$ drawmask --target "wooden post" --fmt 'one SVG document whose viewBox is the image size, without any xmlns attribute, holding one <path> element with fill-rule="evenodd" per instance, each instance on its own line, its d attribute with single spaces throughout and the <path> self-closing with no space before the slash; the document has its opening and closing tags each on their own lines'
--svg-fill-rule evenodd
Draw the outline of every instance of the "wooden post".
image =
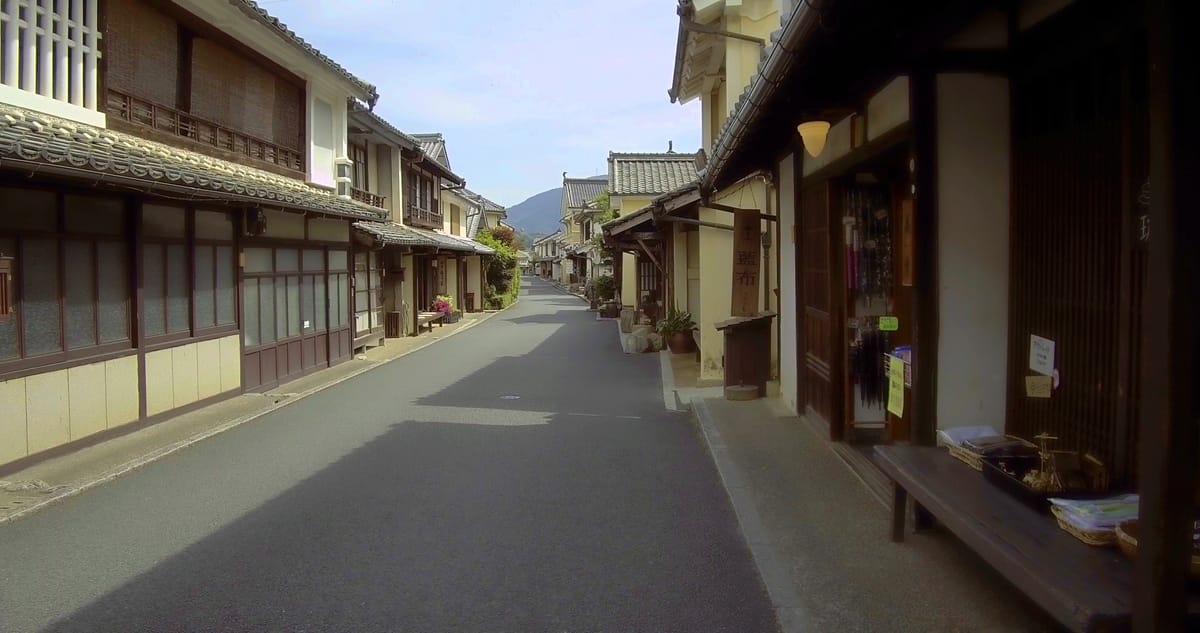
<svg viewBox="0 0 1200 633">
<path fill-rule="evenodd" d="M 914 186 L 914 217 L 915 247 L 913 267 L 916 277 L 913 290 L 913 377 L 911 410 L 914 442 L 923 445 L 934 445 L 936 429 L 938 322 L 937 235 L 936 74 L 926 69 L 914 72 L 911 80 L 910 105 L 913 123 L 912 130 L 911 182 Z"/>
<path fill-rule="evenodd" d="M 1139 551 L 1134 578 L 1134 630 L 1140 633 L 1169 633 L 1187 630 L 1188 592 L 1186 582 L 1192 547 L 1192 522 L 1195 517 L 1198 412 L 1196 386 L 1200 338 L 1196 333 L 1200 279 L 1200 215 L 1196 214 L 1200 199 L 1193 181 L 1200 168 L 1196 141 L 1200 136 L 1197 114 L 1200 110 L 1199 47 L 1188 20 L 1184 0 L 1152 0 L 1148 5 L 1147 38 L 1149 46 L 1150 168 L 1151 192 L 1146 292 L 1142 315 L 1139 481 L 1140 494 Z"/>
<path fill-rule="evenodd" d="M 761 240 L 759 230 L 759 215 L 757 211 L 736 211 L 734 218 L 734 249 L 732 267 L 732 284 L 731 315 L 735 317 L 740 316 L 752 316 L 758 312 L 758 291 L 760 280 Z"/>
</svg>

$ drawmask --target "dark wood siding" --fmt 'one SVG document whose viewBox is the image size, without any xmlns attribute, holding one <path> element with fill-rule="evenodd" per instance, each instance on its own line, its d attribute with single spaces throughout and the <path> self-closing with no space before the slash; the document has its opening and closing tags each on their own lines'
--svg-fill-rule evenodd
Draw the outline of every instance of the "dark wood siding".
<svg viewBox="0 0 1200 633">
<path fill-rule="evenodd" d="M 168 106 L 177 107 L 177 96 L 179 43 L 178 26 L 175 19 L 138 0 L 108 0 L 106 4 L 107 26 L 103 41 L 106 66 L 106 83 L 109 88 Z"/>
</svg>

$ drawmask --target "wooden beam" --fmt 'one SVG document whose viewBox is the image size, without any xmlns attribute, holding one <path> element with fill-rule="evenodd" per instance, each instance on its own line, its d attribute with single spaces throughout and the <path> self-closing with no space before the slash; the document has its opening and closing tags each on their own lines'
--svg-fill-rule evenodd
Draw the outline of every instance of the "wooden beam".
<svg viewBox="0 0 1200 633">
<path fill-rule="evenodd" d="M 1200 89 L 1197 81 L 1199 46 L 1186 18 L 1191 3 L 1184 0 L 1150 0 L 1147 9 L 1149 100 L 1150 206 L 1146 285 L 1142 309 L 1139 479 L 1139 554 L 1134 567 L 1133 629 L 1138 633 L 1173 633 L 1188 630 L 1188 570 L 1191 557 L 1197 478 L 1197 429 L 1200 407 L 1195 387 L 1198 376 L 1200 341 L 1194 326 L 1200 310 L 1196 289 L 1200 283 L 1200 216 L 1195 212 L 1200 198 L 1193 181 L 1200 166 L 1200 155 L 1194 142 L 1200 130 L 1195 113 L 1200 111 Z"/>
<path fill-rule="evenodd" d="M 916 351 L 913 364 L 913 400 L 911 404 L 914 442 L 921 445 L 934 445 L 937 426 L 937 365 L 939 321 L 937 263 L 938 233 L 936 126 L 936 74 L 925 68 L 913 73 L 911 81 L 910 104 L 912 115 L 912 161 L 915 171 L 909 175 L 915 188 L 914 205 L 915 278 L 913 289 L 913 347 Z"/>
<path fill-rule="evenodd" d="M 757 209 L 752 209 L 742 208 L 716 203 L 700 203 L 703 207 L 715 210 L 723 211 L 731 213 L 748 212 L 753 212 L 758 214 L 760 220 L 773 221 L 777 221 L 777 217 L 764 214 Z"/>
<path fill-rule="evenodd" d="M 669 222 L 714 228 L 732 231 L 734 227 L 712 222 L 694 220 L 687 218 L 681 218 L 673 216 L 664 216 L 658 220 L 665 222 Z"/>
<path fill-rule="evenodd" d="M 765 47 L 766 43 L 764 39 L 744 34 L 720 29 L 712 26 L 701 24 L 691 20 L 686 19 L 682 21 L 682 25 L 685 30 L 697 33 L 721 36 L 756 43 L 761 47 Z"/>
<path fill-rule="evenodd" d="M 644 240 L 639 239 L 637 241 L 642 250 L 646 253 L 659 271 L 661 273 L 666 274 L 666 272 L 661 264 L 655 256 L 646 245 Z"/>
</svg>

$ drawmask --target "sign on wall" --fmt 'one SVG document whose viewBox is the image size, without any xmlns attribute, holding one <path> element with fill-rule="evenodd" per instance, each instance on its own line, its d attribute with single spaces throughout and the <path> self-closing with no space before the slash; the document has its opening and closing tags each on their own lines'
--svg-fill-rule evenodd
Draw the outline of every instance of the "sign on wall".
<svg viewBox="0 0 1200 633">
<path fill-rule="evenodd" d="M 736 211 L 734 217 L 734 250 L 733 254 L 731 316 L 751 316 L 757 313 L 759 288 L 761 238 L 759 230 L 759 215 L 757 211 Z"/>
<path fill-rule="evenodd" d="M 1029 369 L 1039 374 L 1050 376 L 1054 374 L 1055 352 L 1055 341 L 1035 335 L 1030 335 Z"/>
</svg>

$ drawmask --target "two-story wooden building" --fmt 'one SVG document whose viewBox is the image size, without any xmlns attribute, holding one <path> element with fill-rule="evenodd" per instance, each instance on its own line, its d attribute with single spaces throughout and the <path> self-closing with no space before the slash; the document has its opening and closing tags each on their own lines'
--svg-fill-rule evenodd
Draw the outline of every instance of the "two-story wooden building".
<svg viewBox="0 0 1200 633">
<path fill-rule="evenodd" d="M 265 389 L 350 357 L 355 336 L 352 221 L 385 219 L 386 211 L 354 192 L 357 164 L 347 145 L 348 103 L 374 104 L 376 89 L 348 72 L 250 2 L 117 0 L 57 2 L 13 0 L 0 6 L 0 389 L 0 465 L 97 438 L 247 390 Z"/>
</svg>

